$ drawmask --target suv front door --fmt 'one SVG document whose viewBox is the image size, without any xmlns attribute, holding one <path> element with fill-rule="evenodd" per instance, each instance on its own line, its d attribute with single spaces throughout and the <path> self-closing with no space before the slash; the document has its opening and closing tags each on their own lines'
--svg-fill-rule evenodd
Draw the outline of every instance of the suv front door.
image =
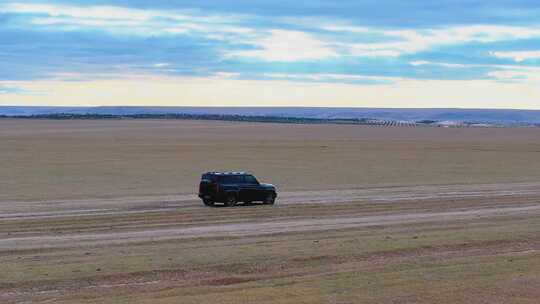
<svg viewBox="0 0 540 304">
<path fill-rule="evenodd" d="M 245 175 L 244 177 L 244 181 L 243 188 L 245 189 L 246 197 L 243 201 L 256 201 L 260 200 L 260 193 L 259 189 L 260 185 L 256 178 L 254 176 L 250 175 Z"/>
</svg>

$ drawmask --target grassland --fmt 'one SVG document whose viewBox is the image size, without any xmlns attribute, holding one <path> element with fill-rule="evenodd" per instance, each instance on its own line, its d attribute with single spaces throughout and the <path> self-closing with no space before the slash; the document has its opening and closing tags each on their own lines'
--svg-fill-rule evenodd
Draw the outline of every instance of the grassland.
<svg viewBox="0 0 540 304">
<path fill-rule="evenodd" d="M 283 190 L 326 189 L 405 185 L 489 183 L 538 181 L 540 177 L 540 129 L 510 129 L 390 128 L 353 126 L 266 124 L 178 121 L 143 121 L 137 120 L 95 121 L 0 120 L 0 189 L 0 201 L 173 194 L 193 192 L 201 173 L 207 170 L 251 170 L 263 180 L 271 181 Z"/>
<path fill-rule="evenodd" d="M 540 291 L 540 129 L 480 129 L 400 128 L 171 121 L 60 121 L 0 120 L 0 265 L 0 303 L 340 303 L 538 303 Z M 254 171 L 261 179 L 277 184 L 281 191 L 277 206 L 204 207 L 193 194 L 201 172 L 212 169 L 244 169 Z"/>
</svg>

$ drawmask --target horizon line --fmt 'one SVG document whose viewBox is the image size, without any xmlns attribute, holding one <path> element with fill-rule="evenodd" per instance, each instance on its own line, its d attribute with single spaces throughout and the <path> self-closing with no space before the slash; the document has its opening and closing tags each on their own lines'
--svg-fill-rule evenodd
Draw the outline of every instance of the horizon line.
<svg viewBox="0 0 540 304">
<path fill-rule="evenodd" d="M 357 106 L 359 107 L 351 106 L 308 106 L 304 105 L 294 106 L 296 105 L 288 106 L 269 106 L 265 105 L 261 106 L 253 105 L 213 105 L 211 106 L 207 105 L 203 106 L 189 105 L 0 105 L 0 108 L 5 108 L 9 107 L 14 108 L 258 108 L 262 109 L 289 108 L 321 109 L 370 109 L 393 110 L 486 110 L 519 111 L 540 111 L 540 108 L 478 108 L 456 107 L 369 107 Z"/>
</svg>

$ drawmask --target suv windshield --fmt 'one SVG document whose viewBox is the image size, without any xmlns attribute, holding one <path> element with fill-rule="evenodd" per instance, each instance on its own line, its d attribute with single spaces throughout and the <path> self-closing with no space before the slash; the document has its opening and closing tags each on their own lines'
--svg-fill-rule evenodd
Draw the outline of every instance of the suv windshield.
<svg viewBox="0 0 540 304">
<path fill-rule="evenodd" d="M 258 182 L 256 178 L 254 176 L 250 175 L 246 175 L 245 178 L 245 183 L 248 184 L 258 184 Z"/>
</svg>

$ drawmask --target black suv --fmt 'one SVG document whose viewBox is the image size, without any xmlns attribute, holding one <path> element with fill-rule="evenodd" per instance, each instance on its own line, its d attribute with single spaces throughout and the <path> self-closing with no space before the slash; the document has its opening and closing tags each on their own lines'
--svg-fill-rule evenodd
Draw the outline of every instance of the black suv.
<svg viewBox="0 0 540 304">
<path fill-rule="evenodd" d="M 250 203 L 254 201 L 261 201 L 265 204 L 274 204 L 277 195 L 275 185 L 259 183 L 257 179 L 251 174 L 244 172 L 207 172 L 202 175 L 199 187 L 199 196 L 207 206 L 213 206 L 215 202 L 223 203 L 227 206 L 231 207 L 240 202 Z"/>
</svg>

